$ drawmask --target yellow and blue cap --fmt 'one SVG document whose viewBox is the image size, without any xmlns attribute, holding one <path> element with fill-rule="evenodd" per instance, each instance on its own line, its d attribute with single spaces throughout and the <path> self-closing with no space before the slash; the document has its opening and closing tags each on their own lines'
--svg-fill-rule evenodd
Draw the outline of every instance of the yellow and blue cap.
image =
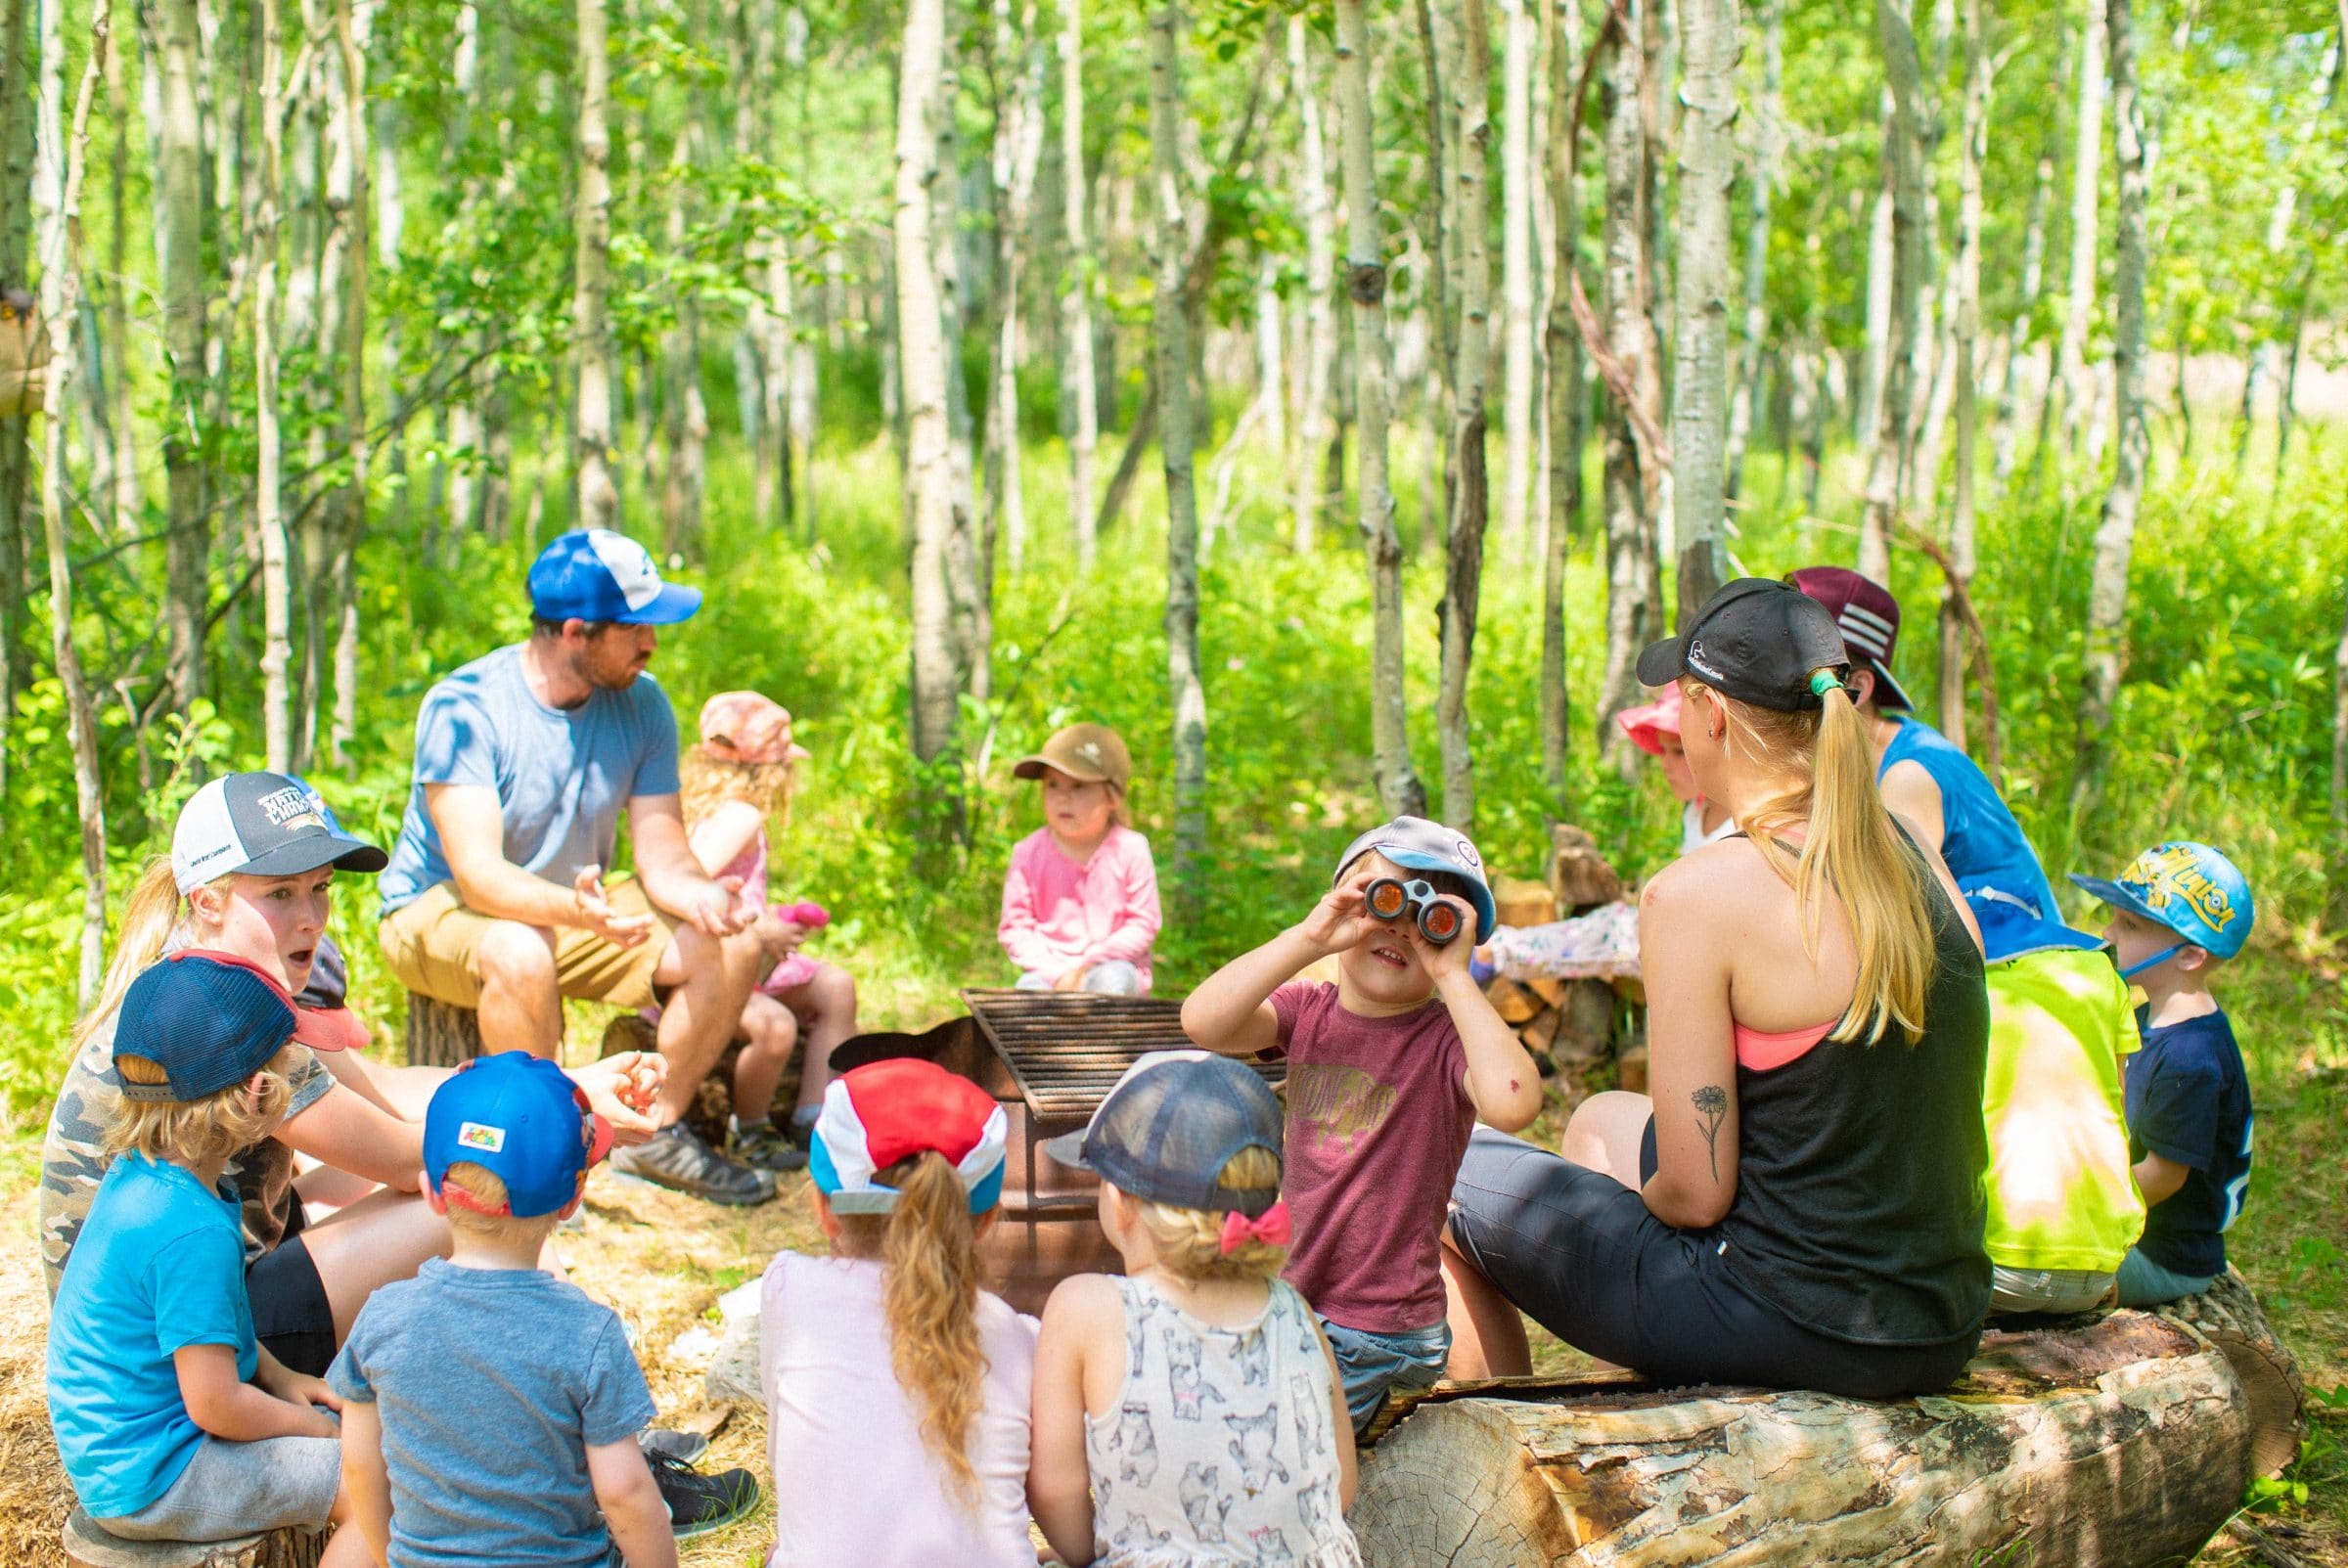
<svg viewBox="0 0 2348 1568">
<path fill-rule="evenodd" d="M 2187 944 L 2199 946 L 2221 961 L 2235 957 L 2245 944 L 2255 918 L 2254 899 L 2245 877 L 2228 857 L 2208 844 L 2178 839 L 2161 843 L 2140 854 L 2116 878 L 2103 879 L 2072 874 L 2070 880 L 2100 901 L 2169 928 Z"/>
</svg>

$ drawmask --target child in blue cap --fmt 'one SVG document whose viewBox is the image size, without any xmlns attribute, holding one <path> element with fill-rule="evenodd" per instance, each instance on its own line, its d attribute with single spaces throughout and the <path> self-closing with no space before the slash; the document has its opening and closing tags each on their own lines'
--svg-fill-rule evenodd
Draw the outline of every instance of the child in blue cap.
<svg viewBox="0 0 2348 1568">
<path fill-rule="evenodd" d="M 2169 840 L 2142 853 L 2115 879 L 2070 877 L 2112 911 L 2106 929 L 2122 976 L 2144 990 L 2143 1046 L 2125 1063 L 2125 1103 L 2135 1179 L 2148 1205 L 2144 1232 L 2118 1270 L 2119 1301 L 2131 1308 L 2158 1304 L 2202 1290 L 2227 1270 L 2224 1232 L 2238 1217 L 2251 1167 L 2252 1106 L 2241 1056 L 2226 1014 L 2209 988 L 2213 972 L 2242 950 L 2254 920 L 2254 901 L 2244 876 L 2226 856 L 2204 843 Z"/>
<path fill-rule="evenodd" d="M 603 1568 L 617 1554 L 630 1568 L 675 1568 L 671 1512 L 698 1494 L 658 1482 L 635 1435 L 654 1419 L 654 1401 L 615 1313 L 536 1266 L 553 1228 L 579 1205 L 588 1167 L 610 1147 L 610 1131 L 554 1062 L 515 1051 L 468 1062 L 433 1094 L 425 1121 L 423 1186 L 429 1204 L 450 1221 L 452 1256 L 427 1262 L 416 1277 L 380 1288 L 364 1305 L 328 1378 L 344 1403 L 343 1462 L 358 1530 L 387 1568 L 458 1561 Z M 740 1516 L 756 1497 L 755 1480 L 743 1470 L 703 1481 L 700 1515 L 676 1514 L 674 1532 L 688 1535 Z"/>
</svg>

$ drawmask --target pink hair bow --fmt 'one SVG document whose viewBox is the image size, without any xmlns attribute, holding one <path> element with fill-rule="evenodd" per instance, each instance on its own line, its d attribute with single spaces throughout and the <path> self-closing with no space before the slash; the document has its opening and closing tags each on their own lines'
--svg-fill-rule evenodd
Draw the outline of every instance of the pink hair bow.
<svg viewBox="0 0 2348 1568">
<path fill-rule="evenodd" d="M 1250 1241 L 1259 1241 L 1275 1247 L 1287 1247 L 1292 1236 L 1289 1212 L 1285 1200 L 1276 1200 L 1262 1215 L 1252 1220 L 1236 1210 L 1227 1212 L 1221 1234 L 1219 1249 L 1226 1256 Z"/>
</svg>

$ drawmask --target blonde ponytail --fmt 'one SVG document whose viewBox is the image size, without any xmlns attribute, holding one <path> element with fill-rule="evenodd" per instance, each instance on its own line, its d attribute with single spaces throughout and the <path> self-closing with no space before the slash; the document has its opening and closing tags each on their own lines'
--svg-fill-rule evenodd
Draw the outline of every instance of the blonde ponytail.
<svg viewBox="0 0 2348 1568">
<path fill-rule="evenodd" d="M 893 1211 L 883 1216 L 839 1215 L 853 1256 L 879 1255 L 884 1266 L 883 1303 L 894 1377 L 920 1410 L 922 1441 L 945 1467 L 953 1489 L 969 1506 L 977 1501 L 977 1476 L 967 1452 L 982 1400 L 982 1383 L 988 1365 L 980 1345 L 975 1314 L 978 1283 L 974 1227 L 966 1192 L 952 1164 L 936 1151 L 925 1151 L 877 1174 L 876 1180 L 901 1193 Z"/>
<path fill-rule="evenodd" d="M 1772 760 L 1791 768 L 1808 751 L 1810 783 L 1765 802 L 1738 822 L 1755 846 L 1797 895 L 1805 951 L 1815 960 L 1821 915 L 1829 896 L 1842 904 L 1858 960 L 1852 1003 L 1829 1039 L 1875 1044 L 1895 1025 L 1911 1045 L 1920 1037 L 1936 948 L 1923 878 L 1929 874 L 1904 842 L 1881 799 L 1864 719 L 1830 669 L 1812 672 L 1813 689 L 1822 691 L 1822 708 L 1813 712 L 1783 713 L 1723 697 Z M 1807 829 L 1797 857 L 1779 844 L 1777 830 L 1807 821 Z"/>
<path fill-rule="evenodd" d="M 125 903 L 116 933 L 114 954 L 107 970 L 97 1002 L 77 1024 L 71 1038 L 71 1051 L 77 1054 L 90 1036 L 115 1012 L 135 976 L 160 957 L 170 934 L 182 916 L 182 903 L 169 857 L 159 856 L 151 859 L 139 875 Z"/>
</svg>

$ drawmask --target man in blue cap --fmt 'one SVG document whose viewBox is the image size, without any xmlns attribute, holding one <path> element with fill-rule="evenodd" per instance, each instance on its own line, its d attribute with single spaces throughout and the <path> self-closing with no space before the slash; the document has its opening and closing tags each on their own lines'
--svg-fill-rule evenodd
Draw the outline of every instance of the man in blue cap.
<svg viewBox="0 0 2348 1568">
<path fill-rule="evenodd" d="M 663 999 L 657 1041 L 669 1072 L 653 1113 L 662 1132 L 613 1157 L 614 1169 L 717 1201 L 745 1205 L 773 1196 L 773 1179 L 711 1150 L 681 1119 L 733 1032 L 756 976 L 758 938 L 736 915 L 735 889 L 705 874 L 690 850 L 680 812 L 677 725 L 667 696 L 646 672 L 661 626 L 686 621 L 701 605 L 699 590 L 665 583 L 643 546 L 607 529 L 568 531 L 543 550 L 528 573 L 533 626 L 527 641 L 494 650 L 434 684 L 419 712 L 413 782 L 399 838 L 381 881 L 380 940 L 389 967 L 407 989 L 477 1010 L 484 1051 L 558 1054 L 564 997 L 597 999 L 630 1009 Z M 628 816 L 636 876 L 606 885 L 622 812 Z"/>
</svg>

